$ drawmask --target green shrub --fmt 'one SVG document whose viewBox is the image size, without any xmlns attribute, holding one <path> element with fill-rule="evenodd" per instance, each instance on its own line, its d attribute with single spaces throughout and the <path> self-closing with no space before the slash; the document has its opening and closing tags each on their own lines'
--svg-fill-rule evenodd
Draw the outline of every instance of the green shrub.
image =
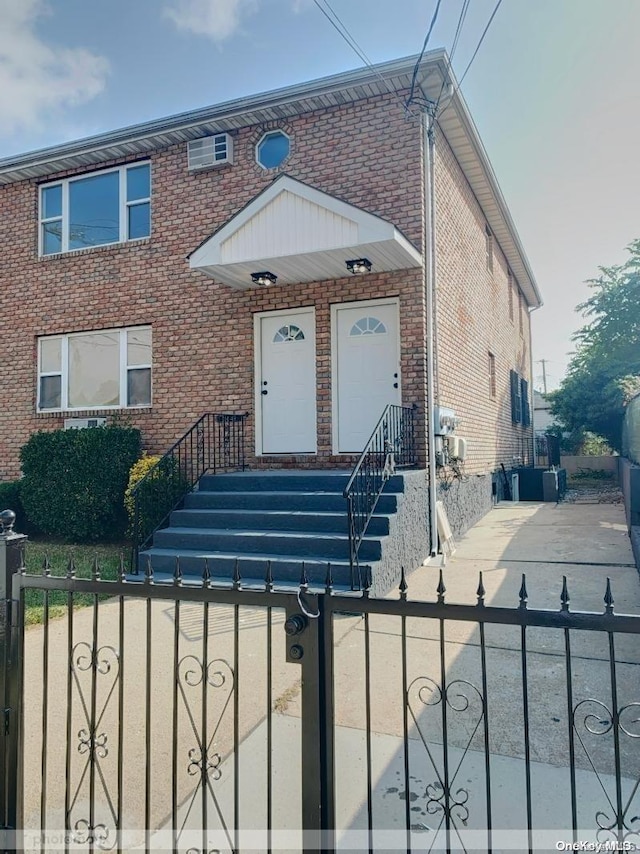
<svg viewBox="0 0 640 854">
<path fill-rule="evenodd" d="M 34 433 L 20 451 L 23 473 L 21 488 L 21 499 L 27 516 L 44 534 L 69 541 L 88 542 L 121 540 L 125 536 L 126 516 L 123 500 L 130 469 L 140 454 L 140 431 L 131 427 L 108 426 L 79 430 L 64 430 Z"/>
<path fill-rule="evenodd" d="M 20 492 L 21 488 L 21 480 L 9 481 L 0 483 L 0 511 L 8 509 L 13 511 L 16 515 L 16 520 L 14 526 L 14 532 L 23 534 L 28 532 L 28 524 L 22 503 Z"/>
<path fill-rule="evenodd" d="M 140 543 L 146 539 L 180 500 L 190 485 L 176 458 L 172 457 L 149 456 L 145 454 L 131 467 L 128 485 L 125 495 L 125 505 L 129 520 L 128 535 L 136 542 Z M 139 516 L 135 519 L 136 501 Z M 135 487 L 143 480 L 145 481 L 136 490 Z"/>
</svg>

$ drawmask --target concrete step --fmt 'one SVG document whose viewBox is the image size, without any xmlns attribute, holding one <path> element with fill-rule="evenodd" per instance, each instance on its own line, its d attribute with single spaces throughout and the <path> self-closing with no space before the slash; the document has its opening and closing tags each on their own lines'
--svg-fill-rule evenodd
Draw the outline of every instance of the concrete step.
<svg viewBox="0 0 640 854">
<path fill-rule="evenodd" d="M 335 493 L 344 490 L 350 477 L 350 472 L 316 472 L 312 471 L 306 472 L 276 472 L 242 472 L 230 474 L 206 475 L 201 478 L 199 485 L 199 491 L 212 492 L 222 491 L 259 492 L 290 491 L 313 492 L 325 491 Z M 402 493 L 404 489 L 404 481 L 402 476 L 397 475 L 389 479 L 384 490 L 389 493 Z"/>
<path fill-rule="evenodd" d="M 171 514 L 170 523 L 171 528 L 185 527 L 224 530 L 281 531 L 315 532 L 348 534 L 348 518 L 344 507 L 342 512 L 335 513 L 323 511 L 309 512 L 297 510 L 198 509 L 186 509 L 175 511 Z M 373 536 L 384 536 L 389 534 L 389 516 L 376 514 L 371 518 L 367 532 Z"/>
<path fill-rule="evenodd" d="M 205 550 L 212 553 L 220 552 L 244 555 L 259 553 L 266 554 L 290 554 L 316 558 L 322 561 L 337 560 L 349 560 L 349 542 L 347 534 L 325 533 L 307 533 L 299 531 L 266 531 L 239 530 L 235 531 L 186 527 L 169 527 L 155 532 L 153 543 L 153 547 L 187 550 Z M 365 537 L 360 546 L 359 555 L 361 561 L 375 561 L 381 558 L 381 543 L 379 539 Z"/>
<path fill-rule="evenodd" d="M 187 495 L 184 504 L 185 509 L 225 509 L 315 511 L 333 511 L 346 514 L 346 501 L 341 491 L 337 492 L 320 491 L 316 492 L 287 491 L 204 491 L 200 489 Z M 397 494 L 384 492 L 380 497 L 375 511 L 382 514 L 391 514 L 396 512 L 398 499 Z"/>
<path fill-rule="evenodd" d="M 181 549 L 153 547 L 139 554 L 139 571 L 143 575 L 150 559 L 155 579 L 169 581 L 175 573 L 176 559 L 180 560 L 180 568 L 185 580 L 202 578 L 206 560 L 211 579 L 229 580 L 233 578 L 236 560 L 242 580 L 248 583 L 264 584 L 269 560 L 274 583 L 281 581 L 297 585 L 300 581 L 303 563 L 311 586 L 324 587 L 329 562 L 302 555 L 282 555 L 261 553 L 240 555 L 234 553 L 212 552 L 205 549 L 194 549 L 187 551 Z M 329 561 L 335 589 L 351 589 L 351 573 L 348 560 Z M 371 570 L 371 565 L 361 563 L 360 572 L 363 579 Z"/>
</svg>

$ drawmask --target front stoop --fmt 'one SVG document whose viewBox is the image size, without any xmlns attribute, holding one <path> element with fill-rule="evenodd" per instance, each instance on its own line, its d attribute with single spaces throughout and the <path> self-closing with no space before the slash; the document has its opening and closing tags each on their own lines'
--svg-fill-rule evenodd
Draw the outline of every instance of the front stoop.
<svg viewBox="0 0 640 854">
<path fill-rule="evenodd" d="M 336 588 L 349 588 L 351 584 L 347 512 L 343 491 L 350 476 L 349 472 L 319 472 L 263 471 L 202 477 L 196 490 L 186 496 L 183 508 L 171 514 L 169 527 L 156 531 L 151 548 L 139 554 L 139 569 L 143 573 L 150 560 L 156 579 L 172 578 L 178 557 L 184 579 L 202 577 L 206 559 L 211 578 L 232 579 L 236 560 L 243 581 L 264 582 L 269 561 L 274 582 L 298 583 L 304 563 L 310 586 L 324 586 L 329 562 Z M 359 552 L 361 573 L 370 572 L 374 590 L 380 592 L 381 585 L 388 589 L 390 577 L 399 573 L 385 566 L 390 556 L 399 557 L 397 544 L 389 541 L 399 537 L 398 513 L 403 506 L 407 481 L 425 472 L 408 472 L 391 477 L 380 498 Z"/>
</svg>

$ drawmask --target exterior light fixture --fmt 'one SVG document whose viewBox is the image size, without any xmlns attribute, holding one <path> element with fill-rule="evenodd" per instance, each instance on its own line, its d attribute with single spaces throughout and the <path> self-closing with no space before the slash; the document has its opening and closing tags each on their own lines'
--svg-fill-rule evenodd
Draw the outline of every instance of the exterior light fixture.
<svg viewBox="0 0 640 854">
<path fill-rule="evenodd" d="M 251 274 L 252 282 L 262 287 L 267 287 L 271 285 L 275 285 L 277 281 L 277 276 L 269 271 L 265 271 L 261 272 L 256 272 Z"/>
<path fill-rule="evenodd" d="M 370 273 L 373 264 L 366 258 L 350 260 L 346 261 L 346 265 L 349 272 L 355 275 Z"/>
</svg>

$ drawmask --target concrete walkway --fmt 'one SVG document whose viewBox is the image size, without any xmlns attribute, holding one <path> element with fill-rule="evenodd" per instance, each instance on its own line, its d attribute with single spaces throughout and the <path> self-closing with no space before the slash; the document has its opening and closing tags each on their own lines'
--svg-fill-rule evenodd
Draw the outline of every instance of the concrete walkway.
<svg viewBox="0 0 640 854">
<path fill-rule="evenodd" d="M 271 708 L 271 792 L 275 850 L 300 850 L 300 667 L 285 663 L 282 611 L 240 607 L 239 666 L 235 661 L 233 608 L 210 605 L 206 651 L 212 678 L 204 694 L 199 662 L 205 652 L 202 605 L 182 604 L 178 636 L 183 687 L 175 694 L 172 680 L 176 613 L 173 603 L 127 600 L 122 610 L 125 660 L 118 659 L 120 606 L 116 600 L 99 604 L 99 643 L 105 664 L 96 680 L 95 700 L 106 740 L 95 769 L 93 786 L 99 803 L 92 824 L 112 827 L 118 799 L 118 740 L 122 739 L 122 812 L 127 829 L 124 850 L 143 850 L 145 824 L 151 825 L 151 850 L 172 850 L 172 764 L 177 770 L 176 815 L 181 832 L 178 848 L 232 850 L 235 790 L 239 795 L 243 850 L 265 850 L 268 782 L 267 710 Z M 452 849 L 487 851 L 487 778 L 491 785 L 494 851 L 527 850 L 521 631 L 511 626 L 486 626 L 485 638 L 488 739 L 485 743 L 479 625 L 417 618 L 406 619 L 406 653 L 410 711 L 408 754 L 405 750 L 402 678 L 402 619 L 372 615 L 366 628 L 363 619 L 344 614 L 335 619 L 336 778 L 338 849 L 366 849 L 368 773 L 376 851 L 406 850 L 405 815 L 408 798 L 414 850 L 446 850 L 437 782 L 444 770 L 442 710 L 438 692 L 444 665 L 447 684 L 447 746 L 452 795 L 456 800 Z M 473 603 L 481 570 L 488 604 L 516 608 L 522 573 L 526 572 L 530 607 L 558 608 L 563 575 L 567 576 L 572 609 L 602 611 L 606 578 L 611 577 L 616 611 L 640 615 L 640 587 L 620 506 L 501 504 L 463 538 L 443 571 L 447 601 Z M 571 815 L 565 638 L 561 630 L 527 629 L 529 742 L 535 851 L 554 850 L 555 841 L 570 838 Z M 608 637 L 574 630 L 571 634 L 573 706 L 583 703 L 580 734 L 575 753 L 580 839 L 593 839 L 597 812 L 611 823 L 616 802 L 613 741 L 604 707 L 612 706 Z M 71 744 L 69 772 L 73 822 L 81 833 L 90 816 L 91 772 L 87 767 L 86 710 L 92 696 L 91 673 L 78 667 L 72 690 L 72 717 L 66 732 L 68 622 L 61 618 L 50 626 L 45 809 L 50 840 L 44 850 L 61 850 L 54 831 L 63 825 L 67 746 Z M 43 630 L 35 627 L 27 632 L 25 671 L 25 814 L 27 827 L 39 831 L 41 816 Z M 626 820 L 640 812 L 640 740 L 636 705 L 627 710 L 620 742 L 623 806 L 629 801 Z M 619 708 L 640 702 L 640 635 L 616 638 L 615 657 Z M 198 740 L 205 696 L 212 762 L 209 794 L 197 788 Z M 409 598 L 434 601 L 439 569 L 436 565 L 417 568 L 409 577 Z M 73 642 L 80 663 L 92 630 L 92 608 L 74 613 Z M 152 627 L 152 677 L 146 685 L 146 620 Z M 151 699 L 151 728 L 147 736 L 145 708 L 147 690 Z M 367 636 L 371 666 L 367 685 L 365 662 Z M 233 755 L 234 713 L 240 747 Z M 122 714 L 116 675 L 123 673 Z M 269 621 L 273 640 L 270 659 L 266 648 Z M 272 689 L 267 693 L 267 662 L 271 660 Z M 405 785 L 405 753 L 409 762 L 409 792 Z M 202 815 L 211 833 L 202 840 Z M 43 849 L 27 840 L 26 851 Z"/>
</svg>

